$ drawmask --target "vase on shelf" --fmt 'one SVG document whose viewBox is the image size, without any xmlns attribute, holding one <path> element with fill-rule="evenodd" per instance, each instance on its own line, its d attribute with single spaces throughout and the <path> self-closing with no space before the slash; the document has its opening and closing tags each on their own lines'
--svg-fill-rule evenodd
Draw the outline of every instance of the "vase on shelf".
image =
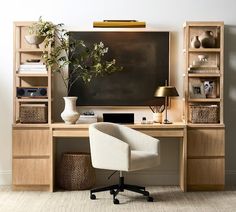
<svg viewBox="0 0 236 212">
<path fill-rule="evenodd" d="M 201 43 L 198 36 L 193 36 L 195 37 L 192 37 L 191 41 L 190 45 L 191 43 L 191 48 L 200 48 L 201 44 Z"/>
<path fill-rule="evenodd" d="M 80 115 L 76 109 L 76 103 L 77 97 L 63 97 L 65 102 L 65 106 L 64 110 L 61 114 L 61 118 L 64 120 L 65 124 L 75 124 L 78 119 L 79 119 Z"/>
<path fill-rule="evenodd" d="M 213 32 L 209 30 L 205 31 L 199 36 L 200 43 L 201 41 L 201 46 L 204 48 L 214 48 L 215 46 L 215 38 Z"/>
</svg>

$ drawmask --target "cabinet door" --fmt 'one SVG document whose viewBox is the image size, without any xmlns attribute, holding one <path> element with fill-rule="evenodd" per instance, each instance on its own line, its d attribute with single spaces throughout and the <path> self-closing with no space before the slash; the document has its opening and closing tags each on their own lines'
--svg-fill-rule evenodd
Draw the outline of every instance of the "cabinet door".
<svg viewBox="0 0 236 212">
<path fill-rule="evenodd" d="M 24 129 L 18 128 L 20 129 L 14 129 L 13 132 L 13 157 L 16 156 L 49 156 L 51 148 L 50 147 L 49 130 L 47 129 L 42 129 L 22 128 Z"/>
<path fill-rule="evenodd" d="M 188 181 L 187 179 L 188 188 L 192 186 L 196 188 L 199 187 L 199 190 L 200 189 L 205 186 L 212 186 L 212 188 L 217 188 L 215 189 L 222 187 L 223 189 L 225 179 L 224 178 L 224 170 L 225 168 L 224 159 L 220 158 L 218 159 L 189 159 L 187 164 L 188 170 L 187 175 Z"/>
<path fill-rule="evenodd" d="M 13 159 L 13 180 L 12 178 L 13 185 L 49 185 L 50 183 L 50 160 L 45 158 L 40 158 L 34 159 L 30 158 L 24 159 L 16 158 L 18 159 Z"/>
<path fill-rule="evenodd" d="M 188 157 L 197 157 L 218 156 L 223 157 L 225 154 L 224 133 L 224 129 L 220 128 L 208 129 L 200 129 L 194 128 L 196 129 L 189 129 L 188 132 L 188 148 L 187 146 L 188 152 Z"/>
</svg>

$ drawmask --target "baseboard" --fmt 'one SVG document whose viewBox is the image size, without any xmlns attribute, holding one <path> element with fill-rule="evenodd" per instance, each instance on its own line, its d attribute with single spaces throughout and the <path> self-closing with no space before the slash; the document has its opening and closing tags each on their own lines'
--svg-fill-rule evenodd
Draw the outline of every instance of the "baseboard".
<svg viewBox="0 0 236 212">
<path fill-rule="evenodd" d="M 179 173 L 176 171 L 145 171 L 141 172 L 135 172 L 127 174 L 125 172 L 125 177 L 128 182 L 135 184 L 143 184 L 144 186 L 149 185 L 178 185 L 179 179 Z M 116 183 L 118 174 L 114 176 L 109 180 L 107 180 L 107 177 L 113 172 L 107 171 L 98 171 L 96 174 L 97 180 L 97 184 L 99 185 L 103 185 L 109 183 Z M 12 181 L 12 173 L 11 169 L 6 171 L 0 171 L 0 185 L 11 185 Z M 225 177 L 225 182 L 227 186 L 236 186 L 236 170 L 226 170 Z"/>
<path fill-rule="evenodd" d="M 226 170 L 225 177 L 225 181 L 226 185 L 232 186 L 236 186 L 236 170 Z"/>
<path fill-rule="evenodd" d="M 10 170 L 6 170 L 8 171 L 0 171 L 0 185 L 11 185 L 12 181 L 12 171 Z"/>
<path fill-rule="evenodd" d="M 135 172 L 123 173 L 125 178 L 125 183 L 136 184 L 145 186 L 152 185 L 179 185 L 179 175 L 178 171 L 141 171 L 143 172 L 138 171 L 140 172 Z M 104 171 L 97 171 L 96 174 L 96 183 L 99 187 L 99 185 L 114 184 L 118 182 L 119 173 L 118 172 L 108 180 L 108 176 L 113 172 L 106 171 L 102 170 Z"/>
</svg>

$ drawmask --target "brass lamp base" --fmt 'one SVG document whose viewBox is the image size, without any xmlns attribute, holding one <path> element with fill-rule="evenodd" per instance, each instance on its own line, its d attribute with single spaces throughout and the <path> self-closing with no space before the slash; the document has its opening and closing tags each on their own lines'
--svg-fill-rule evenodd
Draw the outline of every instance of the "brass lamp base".
<svg viewBox="0 0 236 212">
<path fill-rule="evenodd" d="M 166 119 L 163 121 L 163 124 L 172 124 L 172 122 L 171 122 Z"/>
</svg>

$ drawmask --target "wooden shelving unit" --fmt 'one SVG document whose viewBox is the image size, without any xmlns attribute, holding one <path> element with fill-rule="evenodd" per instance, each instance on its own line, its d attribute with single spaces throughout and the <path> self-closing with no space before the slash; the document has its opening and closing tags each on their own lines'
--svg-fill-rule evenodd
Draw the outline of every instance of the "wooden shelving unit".
<svg viewBox="0 0 236 212">
<path fill-rule="evenodd" d="M 184 88 L 185 92 L 185 111 L 184 113 L 185 121 L 188 127 L 187 132 L 188 139 L 187 160 L 188 165 L 187 170 L 187 190 L 219 190 L 224 188 L 225 181 L 224 176 L 225 178 L 225 137 L 224 139 L 225 132 L 223 112 L 223 91 L 224 87 L 223 83 L 224 69 L 224 22 L 186 22 L 184 26 L 184 46 L 185 68 L 184 80 L 185 84 Z M 200 48 L 194 48 L 191 44 L 192 38 L 198 36 L 207 31 L 211 31 L 215 39 L 215 45 L 210 48 L 203 48 L 201 43 Z M 200 110 L 199 114 L 194 117 L 193 112 L 189 109 L 193 105 Z M 210 106 L 217 107 L 217 113 L 212 113 Z M 209 106 L 209 110 L 204 112 L 203 110 Z M 214 116 L 214 120 L 210 118 L 210 114 Z M 205 119 L 201 117 L 205 115 Z"/>
<path fill-rule="evenodd" d="M 12 153 L 13 157 L 12 162 L 13 171 L 12 178 L 13 190 L 52 190 L 51 179 L 51 172 L 52 156 L 51 151 L 52 151 L 50 135 L 50 125 L 52 121 L 52 76 L 50 67 L 47 69 L 47 73 L 38 73 L 28 70 L 27 73 L 19 73 L 19 68 L 21 64 L 25 64 L 28 59 L 41 59 L 42 53 L 45 52 L 50 52 L 50 48 L 45 50 L 43 47 L 44 45 L 40 43 L 40 48 L 37 49 L 36 47 L 27 43 L 24 37 L 28 32 L 28 27 L 34 22 L 14 22 L 14 48 L 13 75 L 14 79 L 13 90 L 13 95 L 14 99 L 13 106 L 13 125 L 12 132 L 13 136 Z M 43 105 L 48 109 L 44 112 L 47 119 L 45 122 L 41 123 L 33 120 L 37 119 L 38 114 L 33 111 L 30 113 L 32 121 L 27 122 L 21 121 L 21 108 L 26 105 L 30 108 L 32 104 L 38 106 Z M 17 94 L 17 88 L 22 88 L 24 87 L 31 88 L 40 87 L 47 88 L 47 96 L 38 98 L 32 97 L 19 97 Z"/>
</svg>

